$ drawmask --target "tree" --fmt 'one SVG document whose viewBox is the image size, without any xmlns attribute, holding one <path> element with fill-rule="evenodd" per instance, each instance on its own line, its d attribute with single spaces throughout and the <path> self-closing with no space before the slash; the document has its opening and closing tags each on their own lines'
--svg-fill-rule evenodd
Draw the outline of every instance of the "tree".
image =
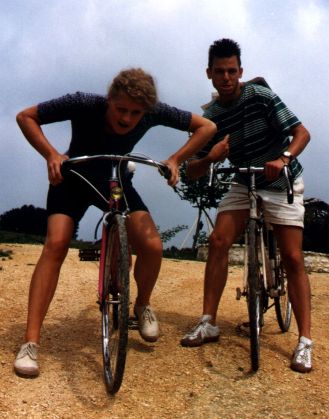
<svg viewBox="0 0 329 419">
<path fill-rule="evenodd" d="M 8 211 L 0 215 L 0 229 L 4 231 L 29 234 L 34 235 L 42 236 L 46 236 L 47 230 L 47 219 L 48 215 L 46 210 L 42 208 L 35 207 L 32 205 L 24 205 L 20 208 L 15 208 Z M 78 226 L 76 226 L 74 234 L 74 238 L 78 237 L 77 236 Z"/>
<path fill-rule="evenodd" d="M 163 243 L 165 243 L 169 241 L 173 238 L 181 231 L 188 228 L 188 226 L 184 225 L 179 225 L 177 226 L 172 228 L 164 231 L 162 233 L 159 229 L 159 226 L 157 226 L 158 232 L 159 230 L 160 237 Z"/>
<path fill-rule="evenodd" d="M 220 181 L 218 180 L 216 175 L 214 175 L 212 186 L 209 186 L 209 174 L 206 175 L 195 180 L 188 179 L 186 175 L 186 163 L 180 167 L 180 185 L 174 189 L 181 199 L 189 201 L 198 211 L 195 233 L 193 237 L 193 243 L 192 247 L 194 250 L 199 242 L 200 234 L 203 228 L 202 215 L 204 215 L 213 227 L 213 223 L 206 209 L 216 208 L 229 187 L 224 182 L 229 182 L 232 177 L 231 175 L 222 175 Z M 224 165 L 218 163 L 215 167 L 220 167 Z M 202 237 L 202 241 L 204 241 L 204 234 Z"/>
<path fill-rule="evenodd" d="M 303 249 L 305 250 L 318 252 L 329 253 L 329 205 L 325 202 L 315 198 L 309 198 L 304 201 L 305 206 L 304 231 Z"/>
<path fill-rule="evenodd" d="M 45 209 L 35 207 L 32 205 L 25 205 L 20 208 L 15 208 L 10 210 L 6 212 L 0 216 L 0 228 L 3 230 L 13 232 L 31 234 L 45 236 L 47 228 L 47 213 Z"/>
</svg>

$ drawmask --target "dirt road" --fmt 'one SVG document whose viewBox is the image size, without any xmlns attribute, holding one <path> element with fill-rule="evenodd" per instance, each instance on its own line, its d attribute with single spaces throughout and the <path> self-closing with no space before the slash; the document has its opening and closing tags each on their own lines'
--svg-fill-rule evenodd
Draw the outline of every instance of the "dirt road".
<svg viewBox="0 0 329 419">
<path fill-rule="evenodd" d="M 107 395 L 102 380 L 102 362 L 100 336 L 100 316 L 96 302 L 97 262 L 79 262 L 77 250 L 71 250 L 65 263 L 56 295 L 43 328 L 40 355 L 41 375 L 36 379 L 21 379 L 12 372 L 12 362 L 21 343 L 24 332 L 29 281 L 41 248 L 37 246 L 0 244 L 0 249 L 13 250 L 12 259 L 0 260 L 0 418 L 172 418 L 292 418 L 329 417 L 329 345 L 328 341 L 329 319 L 329 279 L 327 274 L 314 274 L 310 276 L 312 288 L 314 355 L 314 371 L 306 375 L 295 373 L 289 367 L 291 354 L 297 339 L 296 326 L 294 320 L 289 334 L 281 335 L 272 311 L 267 314 L 261 342 L 261 368 L 255 375 L 249 372 L 249 340 L 236 332 L 236 325 L 246 319 L 246 303 L 235 299 L 235 287 L 240 285 L 241 269 L 230 268 L 230 278 L 220 309 L 219 324 L 221 331 L 220 343 L 209 344 L 199 348 L 181 348 L 179 339 L 189 327 L 193 325 L 200 315 L 204 262 L 164 260 L 159 280 L 153 298 L 153 304 L 161 324 L 161 338 L 154 344 L 145 343 L 134 330 L 130 334 L 126 371 L 122 387 L 114 398 Z"/>
</svg>

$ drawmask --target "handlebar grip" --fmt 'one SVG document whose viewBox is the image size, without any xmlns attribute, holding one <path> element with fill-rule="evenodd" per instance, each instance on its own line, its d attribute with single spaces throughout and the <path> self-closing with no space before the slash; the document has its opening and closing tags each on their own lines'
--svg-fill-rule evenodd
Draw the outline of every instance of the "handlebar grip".
<svg viewBox="0 0 329 419">
<path fill-rule="evenodd" d="M 63 160 L 61 166 L 61 173 L 64 178 L 68 173 L 69 171 L 69 164 L 65 161 L 67 160 Z"/>
<path fill-rule="evenodd" d="M 289 195 L 287 192 L 287 198 L 288 204 L 293 204 L 294 202 L 294 198 L 293 194 L 289 193 Z"/>
<path fill-rule="evenodd" d="M 209 178 L 208 185 L 210 188 L 213 184 L 214 174 L 214 163 L 211 163 L 209 169 Z"/>
<path fill-rule="evenodd" d="M 171 177 L 171 171 L 169 167 L 165 165 L 162 165 L 160 169 L 160 173 L 164 176 L 166 180 L 169 180 Z"/>
<path fill-rule="evenodd" d="M 283 168 L 283 172 L 286 180 L 287 186 L 287 198 L 288 204 L 293 204 L 294 200 L 293 188 L 292 183 L 292 175 L 288 165 L 285 165 Z"/>
</svg>

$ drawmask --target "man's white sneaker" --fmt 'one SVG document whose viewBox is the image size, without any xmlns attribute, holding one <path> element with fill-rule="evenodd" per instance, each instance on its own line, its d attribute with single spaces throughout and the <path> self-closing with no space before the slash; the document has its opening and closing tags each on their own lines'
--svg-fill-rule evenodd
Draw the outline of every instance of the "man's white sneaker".
<svg viewBox="0 0 329 419">
<path fill-rule="evenodd" d="M 144 306 L 139 306 L 135 305 L 134 312 L 138 320 L 138 324 L 139 332 L 142 338 L 146 341 L 150 342 L 154 342 L 158 340 L 159 334 L 159 328 L 158 324 L 157 319 L 150 305 Z"/>
<path fill-rule="evenodd" d="M 299 342 L 295 350 L 291 364 L 291 368 L 295 371 L 303 373 L 310 372 L 312 369 L 312 358 L 311 360 L 313 341 L 303 336 L 299 340 Z"/>
<path fill-rule="evenodd" d="M 39 369 L 37 361 L 37 353 L 38 345 L 33 342 L 27 342 L 21 346 L 20 350 L 15 360 L 14 365 L 14 369 L 16 373 L 21 376 L 30 377 L 35 377 L 39 375 Z"/>
<path fill-rule="evenodd" d="M 214 326 L 210 324 L 211 316 L 209 315 L 203 315 L 200 320 L 198 324 L 189 332 L 182 338 L 180 342 L 182 346 L 193 347 L 201 346 L 205 343 L 218 341 L 219 337 L 219 330 L 218 326 Z"/>
</svg>

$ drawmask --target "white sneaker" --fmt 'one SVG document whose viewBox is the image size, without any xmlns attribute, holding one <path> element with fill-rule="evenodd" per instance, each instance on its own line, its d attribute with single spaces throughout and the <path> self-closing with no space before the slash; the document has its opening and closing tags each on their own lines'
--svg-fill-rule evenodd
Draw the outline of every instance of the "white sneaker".
<svg viewBox="0 0 329 419">
<path fill-rule="evenodd" d="M 142 338 L 146 341 L 150 342 L 154 342 L 158 340 L 159 334 L 159 328 L 158 324 L 157 319 L 150 305 L 144 306 L 139 306 L 135 305 L 134 312 L 138 320 L 138 324 L 139 332 Z"/>
<path fill-rule="evenodd" d="M 21 346 L 20 350 L 15 360 L 14 365 L 14 369 L 17 374 L 22 376 L 31 377 L 35 377 L 39 375 L 39 369 L 37 361 L 37 349 L 40 346 L 33 342 L 27 342 Z"/>
<path fill-rule="evenodd" d="M 295 350 L 291 364 L 291 368 L 295 371 L 303 373 L 310 372 L 312 369 L 312 362 L 311 357 L 313 344 L 312 340 L 311 340 L 303 336 L 299 340 L 299 342 Z"/>
<path fill-rule="evenodd" d="M 182 338 L 180 342 L 182 346 L 193 347 L 200 346 L 205 343 L 218 341 L 219 337 L 219 330 L 218 326 L 214 326 L 210 324 L 211 316 L 209 315 L 203 315 L 200 320 L 198 324 L 189 332 Z"/>
</svg>

